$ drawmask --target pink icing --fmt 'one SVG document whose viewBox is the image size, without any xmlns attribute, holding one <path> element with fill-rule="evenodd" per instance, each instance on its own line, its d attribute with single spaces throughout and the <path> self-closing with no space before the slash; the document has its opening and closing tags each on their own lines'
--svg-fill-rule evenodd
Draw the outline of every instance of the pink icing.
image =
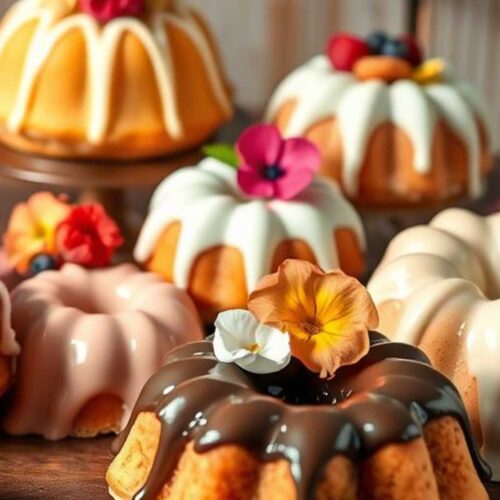
<svg viewBox="0 0 500 500">
<path fill-rule="evenodd" d="M 0 283 L 0 355 L 9 356 L 13 356 L 19 354 L 20 350 L 19 346 L 15 339 L 15 333 L 11 326 L 11 304 L 8 289 L 1 280 Z"/>
<path fill-rule="evenodd" d="M 178 344 L 204 338 L 195 307 L 187 295 L 175 286 L 165 283 L 155 275 L 143 272 L 130 264 L 99 270 L 87 270 L 73 264 L 66 264 L 61 270 L 45 272 L 21 284 L 12 294 L 12 319 L 22 350 L 18 365 L 17 378 L 12 405 L 4 422 L 4 429 L 11 434 L 40 434 L 49 439 L 61 439 L 71 434 L 74 419 L 84 404 L 99 394 L 111 394 L 121 398 L 124 404 L 123 425 L 128 418 L 131 408 L 145 382 L 162 365 L 168 351 Z"/>
</svg>

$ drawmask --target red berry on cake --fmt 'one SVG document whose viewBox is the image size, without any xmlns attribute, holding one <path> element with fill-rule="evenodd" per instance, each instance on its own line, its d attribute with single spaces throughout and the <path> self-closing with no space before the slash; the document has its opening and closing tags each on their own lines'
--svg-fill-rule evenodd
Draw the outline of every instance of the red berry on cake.
<svg viewBox="0 0 500 500">
<path fill-rule="evenodd" d="M 342 33 L 332 37 L 329 41 L 327 49 L 327 54 L 335 68 L 341 71 L 351 71 L 356 61 L 365 56 L 369 55 L 370 51 L 368 44 L 362 39 L 350 34 Z"/>
<path fill-rule="evenodd" d="M 405 44 L 407 48 L 407 53 L 405 58 L 408 62 L 414 66 L 421 64 L 423 58 L 421 49 L 416 39 L 410 34 L 405 34 L 401 36 L 400 35 L 399 40 Z"/>
</svg>

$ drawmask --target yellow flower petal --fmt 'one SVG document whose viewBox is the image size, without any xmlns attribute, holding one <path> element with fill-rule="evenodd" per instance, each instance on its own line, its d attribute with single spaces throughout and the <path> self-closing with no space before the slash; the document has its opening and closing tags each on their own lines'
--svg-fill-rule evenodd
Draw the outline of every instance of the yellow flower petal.
<svg viewBox="0 0 500 500">
<path fill-rule="evenodd" d="M 15 206 L 11 214 L 6 232 L 4 236 L 4 244 L 7 257 L 10 263 L 22 274 L 28 270 L 31 259 L 41 253 L 54 253 L 56 249 L 55 232 L 58 225 L 66 216 L 69 212 L 70 206 L 57 198 L 53 194 L 46 192 L 33 194 L 25 203 L 21 203 Z"/>
<path fill-rule="evenodd" d="M 257 290 L 250 295 L 248 306 L 255 316 L 262 321 L 289 333 L 293 355 L 299 359 L 311 370 L 320 372 L 322 377 L 333 376 L 338 367 L 356 362 L 369 352 L 369 330 L 378 326 L 378 316 L 372 300 L 366 289 L 355 279 L 348 276 L 338 269 L 327 274 L 315 266 L 304 261 L 290 260 L 280 266 L 277 273 L 266 277 L 260 282 Z"/>
</svg>

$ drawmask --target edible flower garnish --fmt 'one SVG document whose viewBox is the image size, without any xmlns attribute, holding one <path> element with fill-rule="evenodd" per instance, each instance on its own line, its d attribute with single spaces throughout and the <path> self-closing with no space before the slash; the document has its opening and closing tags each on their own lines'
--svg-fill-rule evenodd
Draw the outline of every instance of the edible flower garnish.
<svg viewBox="0 0 500 500">
<path fill-rule="evenodd" d="M 56 241 L 59 254 L 63 261 L 75 263 L 87 267 L 100 267 L 109 265 L 115 252 L 123 243 L 123 237 L 117 225 L 107 214 L 102 206 L 98 204 L 74 206 L 65 219 L 58 225 L 56 233 Z"/>
<path fill-rule="evenodd" d="M 72 208 L 63 199 L 48 192 L 41 192 L 33 195 L 24 203 L 17 204 L 12 212 L 4 238 L 4 245 L 7 258 L 9 262 L 19 273 L 23 274 L 28 271 L 33 258 L 39 254 L 52 254 L 56 252 L 55 232 L 58 225 L 67 215 Z"/>
<path fill-rule="evenodd" d="M 278 129 L 272 125 L 258 125 L 248 128 L 240 137 L 236 145 L 240 161 L 237 176 L 238 183 L 243 192 L 251 196 L 287 200 L 294 198 L 310 184 L 321 163 L 321 155 L 314 144 L 303 138 L 283 139 Z"/>
<path fill-rule="evenodd" d="M 369 347 L 369 330 L 378 326 L 378 316 L 371 298 L 366 289 L 355 279 L 338 270 L 327 273 L 309 262 L 296 260 L 287 260 L 281 265 L 276 273 L 264 277 L 249 298 L 248 309 L 262 322 L 289 334 L 292 354 L 311 370 L 319 373 L 322 378 L 332 377 L 340 366 L 353 364 L 367 354 Z"/>
<path fill-rule="evenodd" d="M 234 363 L 248 372 L 259 374 L 265 374 L 279 371 L 287 366 L 291 358 L 289 336 L 272 327 L 261 323 L 247 310 L 230 310 L 219 314 L 215 322 L 215 331 L 213 344 L 215 355 L 219 361 L 226 363 Z"/>
<path fill-rule="evenodd" d="M 82 11 L 92 16 L 101 23 L 106 23 L 118 17 L 137 16 L 142 13 L 144 6 L 144 0 L 80 0 L 80 7 Z"/>
<path fill-rule="evenodd" d="M 18 273 L 26 275 L 35 275 L 43 271 L 56 269 L 65 263 L 73 263 L 88 267 L 99 267 L 109 265 L 117 248 L 123 244 L 123 237 L 117 225 L 107 214 L 100 204 L 80 205 L 72 205 L 67 202 L 65 197 L 57 197 L 47 191 L 32 195 L 26 202 L 16 205 L 12 212 L 4 238 L 4 245 L 6 257 L 9 263 Z"/>
</svg>

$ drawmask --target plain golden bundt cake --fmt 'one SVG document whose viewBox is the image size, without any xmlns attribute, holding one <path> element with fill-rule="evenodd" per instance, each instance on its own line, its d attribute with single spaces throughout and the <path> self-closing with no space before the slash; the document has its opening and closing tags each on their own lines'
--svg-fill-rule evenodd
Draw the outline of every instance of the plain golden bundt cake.
<svg viewBox="0 0 500 500">
<path fill-rule="evenodd" d="M 419 48 L 411 37 L 392 38 L 377 32 L 365 40 L 348 34 L 336 35 L 330 42 L 327 55 L 319 55 L 287 76 L 274 93 L 268 106 L 266 120 L 277 125 L 286 136 L 304 136 L 318 145 L 324 157 L 321 172 L 336 179 L 350 198 L 359 204 L 383 207 L 435 204 L 464 195 L 476 197 L 481 193 L 483 181 L 492 163 L 486 106 L 477 90 L 453 74 L 446 62 L 434 59 L 422 62 Z"/>
<path fill-rule="evenodd" d="M 385 256 L 369 283 L 369 289 L 378 307 L 381 321 L 380 329 L 393 340 L 418 345 L 429 357 L 435 367 L 451 378 L 458 388 L 467 407 L 477 441 L 481 444 L 481 452 L 492 468 L 495 480 L 500 480 L 500 427 L 498 423 L 498 411 L 500 407 L 500 366 L 499 362 L 500 340 L 500 214 L 483 217 L 462 209 L 449 209 L 437 215 L 428 225 L 413 227 L 402 232 L 390 243 Z"/>
<path fill-rule="evenodd" d="M 484 499 L 489 498 L 479 478 L 487 479 L 490 472 L 477 451 L 464 406 L 454 385 L 432 367 L 424 354 L 414 346 L 389 342 L 383 335 L 366 330 L 377 321 L 372 302 L 356 282 L 337 271 L 326 274 L 314 266 L 295 266 L 294 261 L 286 261 L 276 274 L 264 278 L 249 299 L 249 310 L 224 311 L 217 319 L 214 338 L 181 346 L 169 353 L 165 366 L 146 383 L 127 427 L 113 447 L 117 454 L 106 475 L 112 496 L 117 499 L 304 500 L 311 497 L 320 500 L 375 499 L 379 500 Z M 308 305 L 315 305 L 315 312 L 308 312 Z M 332 361 L 338 368 L 330 371 Z"/>
<path fill-rule="evenodd" d="M 217 313 L 226 309 L 245 307 L 248 293 L 264 275 L 274 270 L 287 258 L 299 258 L 316 263 L 327 269 L 340 267 L 349 274 L 360 277 L 365 268 L 365 235 L 360 218 L 334 182 L 297 168 L 300 181 L 306 180 L 302 190 L 291 197 L 284 197 L 279 193 L 252 193 L 241 179 L 242 166 L 237 169 L 215 158 L 206 158 L 198 166 L 183 169 L 171 175 L 160 184 L 152 197 L 149 213 L 143 226 L 134 252 L 135 259 L 147 268 L 189 292 L 207 323 L 213 321 Z M 295 169 L 289 171 L 274 181 L 263 178 L 263 188 L 271 187 L 290 178 L 294 188 Z M 277 132 L 257 126 L 246 131 L 243 137 L 249 137 L 252 145 L 256 134 L 276 136 Z M 260 183 L 262 172 L 259 163 L 256 183 Z M 301 164 L 292 158 L 289 163 L 296 168 Z M 264 146 L 263 154 L 267 153 L 269 146 Z M 292 139 L 291 146 L 297 151 Z"/>
<path fill-rule="evenodd" d="M 180 1 L 124 0 L 119 2 L 82 0 L 19 0 L 7 13 L 0 26 L 0 138 L 7 144 L 24 151 L 64 157 L 137 158 L 169 154 L 192 147 L 204 141 L 223 123 L 231 117 L 232 109 L 229 93 L 214 43 L 201 18 Z"/>
</svg>

